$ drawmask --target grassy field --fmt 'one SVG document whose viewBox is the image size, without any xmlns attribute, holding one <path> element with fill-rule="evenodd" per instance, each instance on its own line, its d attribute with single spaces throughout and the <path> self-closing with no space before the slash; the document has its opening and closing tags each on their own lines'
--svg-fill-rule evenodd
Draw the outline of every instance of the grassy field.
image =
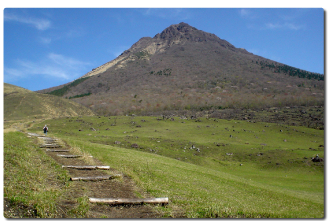
<svg viewBox="0 0 330 221">
<path fill-rule="evenodd" d="M 20 132 L 10 132 L 8 133 L 4 133 L 4 197 L 6 205 L 4 209 L 4 217 L 9 218 L 21 218 L 25 217 L 34 218 L 52 218 L 57 217 L 58 212 L 56 206 L 57 199 L 66 191 L 68 178 L 66 172 L 43 152 L 33 141 Z"/>
<path fill-rule="evenodd" d="M 156 119 L 158 117 L 123 117 L 79 117 L 50 120 L 34 125 L 30 130 L 39 132 L 44 124 L 49 125 L 49 135 L 61 138 L 69 144 L 78 147 L 83 151 L 92 155 L 104 163 L 131 176 L 144 191 L 156 197 L 169 197 L 171 203 L 165 208 L 159 207 L 167 216 L 175 217 L 181 215 L 197 218 L 218 217 L 237 217 L 242 218 L 249 217 L 288 218 L 324 218 L 324 162 L 316 163 L 312 162 L 311 158 L 317 155 L 324 158 L 324 131 L 301 127 L 286 126 L 267 123 L 250 123 L 246 121 L 241 121 L 210 119 L 201 118 L 197 120 L 185 120 L 175 117 L 171 120 Z"/>
<path fill-rule="evenodd" d="M 89 208 L 87 196 L 72 198 L 72 192 L 77 191 L 78 185 L 69 181 L 69 176 L 66 171 L 39 147 L 40 141 L 36 138 L 29 138 L 24 134 L 20 132 L 4 132 L 4 180 L 3 184 L 4 192 L 4 212 L 3 214 L 5 218 L 85 218 Z"/>
</svg>

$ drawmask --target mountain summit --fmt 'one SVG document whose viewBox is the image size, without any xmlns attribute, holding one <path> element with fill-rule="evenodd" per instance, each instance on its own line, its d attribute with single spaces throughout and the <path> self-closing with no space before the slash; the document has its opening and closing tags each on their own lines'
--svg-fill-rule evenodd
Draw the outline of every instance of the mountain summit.
<svg viewBox="0 0 330 221">
<path fill-rule="evenodd" d="M 213 34 L 202 31 L 195 28 L 186 23 L 182 22 L 175 25 L 170 26 L 160 33 L 156 34 L 153 38 L 149 37 L 143 37 L 137 42 L 129 49 L 123 52 L 120 56 L 113 60 L 99 67 L 92 70 L 92 71 L 81 77 L 86 77 L 96 75 L 104 72 L 110 68 L 115 67 L 115 69 L 121 68 L 126 66 L 126 63 L 133 60 L 142 58 L 147 59 L 151 56 L 157 54 L 165 52 L 171 47 L 180 45 L 182 46 L 192 44 L 199 44 L 200 46 L 204 46 L 208 45 L 214 48 L 224 48 L 236 52 L 250 54 L 244 49 L 240 49 L 236 48 L 231 44 L 225 40 L 220 39 L 220 38 Z M 184 46 L 180 49 L 184 51 Z"/>
<path fill-rule="evenodd" d="M 197 29 L 184 22 L 182 22 L 176 25 L 172 25 L 164 30 L 162 33 L 158 34 L 153 38 L 156 39 L 166 40 L 170 42 L 179 42 L 183 45 L 186 41 L 197 42 L 213 42 L 219 44 L 220 46 L 234 50 L 236 49 L 233 45 L 226 41 L 221 39 L 215 35 Z"/>
<path fill-rule="evenodd" d="M 74 82 L 41 91 L 73 99 L 78 102 L 90 107 L 95 111 L 102 114 L 113 114 L 155 112 L 166 110 L 210 110 L 222 108 L 257 108 L 274 106 L 297 105 L 316 105 L 323 104 L 324 82 L 324 75 L 312 73 L 255 55 L 241 48 L 237 48 L 233 45 L 213 34 L 199 30 L 184 22 L 170 26 L 153 37 L 143 37 L 115 59 L 90 71 Z"/>
<path fill-rule="evenodd" d="M 221 39 L 216 36 L 217 35 L 207 33 L 203 31 L 201 31 L 183 22 L 180 23 L 176 25 L 171 25 L 171 26 L 167 28 L 159 34 L 155 35 L 154 39 L 159 39 L 173 41 L 177 40 L 177 41 L 181 40 L 181 42 L 188 41 L 200 42 L 205 41 L 221 41 Z"/>
</svg>

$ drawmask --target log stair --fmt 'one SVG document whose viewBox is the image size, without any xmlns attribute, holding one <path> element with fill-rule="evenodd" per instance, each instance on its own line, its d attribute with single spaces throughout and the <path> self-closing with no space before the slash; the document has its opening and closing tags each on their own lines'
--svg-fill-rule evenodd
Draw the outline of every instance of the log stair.
<svg viewBox="0 0 330 221">
<path fill-rule="evenodd" d="M 91 165 L 85 166 L 67 165 L 62 165 L 62 168 L 70 168 L 84 170 L 91 170 L 95 169 L 106 170 L 110 170 L 110 166 L 95 166 Z"/>
<path fill-rule="evenodd" d="M 123 176 L 119 174 L 114 174 L 116 175 L 102 176 L 86 177 L 71 177 L 70 180 L 73 181 L 93 181 L 108 180 L 121 177 Z"/>
<path fill-rule="evenodd" d="M 126 205 L 149 204 L 157 204 L 166 205 L 169 203 L 169 199 L 167 197 L 163 198 L 97 198 L 89 197 L 89 202 L 92 203 L 112 205 Z M 51 149 L 46 149 L 46 151 L 51 152 L 70 152 L 70 149 L 53 149 L 63 147 L 57 143 L 58 139 L 56 139 L 49 137 L 45 137 L 44 135 L 40 135 L 35 133 L 28 133 L 29 137 L 35 136 L 43 140 L 44 144 L 39 146 L 42 148 L 53 148 Z M 69 181 L 99 181 L 110 180 L 116 178 L 122 177 L 122 174 L 115 174 L 115 175 L 83 177 L 71 177 Z M 97 166 L 93 165 L 83 165 L 79 166 L 75 165 L 62 165 L 62 168 L 68 168 L 82 170 L 110 170 L 110 166 L 106 166 L 100 165 Z M 82 155 L 67 155 L 57 154 L 57 156 L 67 158 L 75 158 L 82 157 Z M 91 157 L 93 156 L 88 156 Z"/>
<path fill-rule="evenodd" d="M 122 204 L 168 204 L 168 199 L 167 197 L 165 198 L 89 198 L 89 202 L 94 203 L 100 203 L 113 205 Z"/>
<path fill-rule="evenodd" d="M 58 148 L 63 147 L 61 145 L 52 143 L 50 144 L 45 144 L 38 146 L 41 148 Z"/>
<path fill-rule="evenodd" d="M 84 156 L 82 155 L 67 155 L 57 154 L 57 156 L 67 158 L 79 158 Z"/>
<path fill-rule="evenodd" d="M 71 150 L 63 149 L 46 149 L 47 152 L 68 152 Z"/>
</svg>

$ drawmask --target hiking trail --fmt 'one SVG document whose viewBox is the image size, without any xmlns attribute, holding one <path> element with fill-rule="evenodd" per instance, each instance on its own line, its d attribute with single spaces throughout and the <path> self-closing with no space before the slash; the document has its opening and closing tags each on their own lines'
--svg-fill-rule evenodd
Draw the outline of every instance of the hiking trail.
<svg viewBox="0 0 330 221">
<path fill-rule="evenodd" d="M 77 199 L 83 197 L 89 197 L 89 210 L 85 218 L 160 218 L 163 216 L 153 208 L 155 206 L 150 204 L 164 205 L 168 203 L 168 198 L 149 198 L 141 199 L 134 194 L 139 191 L 133 181 L 127 176 L 114 169 L 107 165 L 102 165 L 102 163 L 91 156 L 78 155 L 72 153 L 73 149 L 62 141 L 51 137 L 34 133 L 28 133 L 28 137 L 36 137 L 41 140 L 40 148 L 44 149 L 46 153 L 56 161 L 64 169 L 68 171 L 71 183 L 69 189 L 64 198 L 59 204 L 60 218 L 69 218 L 66 211 L 75 208 L 79 205 Z M 96 204 L 94 200 L 99 200 Z"/>
</svg>

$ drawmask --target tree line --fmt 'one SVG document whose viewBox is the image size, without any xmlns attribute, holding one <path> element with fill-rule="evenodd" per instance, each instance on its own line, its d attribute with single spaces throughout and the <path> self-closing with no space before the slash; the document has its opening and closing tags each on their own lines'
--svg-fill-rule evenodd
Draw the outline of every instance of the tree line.
<svg viewBox="0 0 330 221">
<path fill-rule="evenodd" d="M 256 61 L 255 63 L 260 65 L 262 70 L 263 69 L 266 68 L 274 70 L 274 73 L 282 73 L 287 74 L 290 76 L 295 76 L 300 78 L 313 79 L 321 81 L 324 81 L 324 75 L 316 73 L 314 73 L 306 71 L 283 64 L 283 65 L 271 63 L 269 63 L 266 61 Z"/>
<path fill-rule="evenodd" d="M 70 88 L 76 86 L 89 78 L 90 77 L 86 77 L 84 78 L 80 78 L 61 88 L 56 90 L 50 91 L 52 92 L 48 92 L 45 94 L 52 94 L 50 95 L 60 96 L 60 97 L 62 96 L 69 91 Z"/>
</svg>

